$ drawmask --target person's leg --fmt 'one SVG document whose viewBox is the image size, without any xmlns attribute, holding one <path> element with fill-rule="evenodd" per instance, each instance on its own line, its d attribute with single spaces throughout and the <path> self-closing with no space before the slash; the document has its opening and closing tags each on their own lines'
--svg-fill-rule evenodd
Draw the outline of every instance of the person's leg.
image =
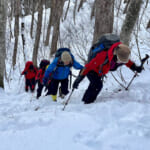
<svg viewBox="0 0 150 150">
<path fill-rule="evenodd" d="M 101 77 L 98 76 L 98 74 L 92 71 L 93 72 L 89 72 L 87 76 L 90 82 L 90 83 L 82 99 L 82 101 L 86 104 L 94 102 L 96 100 L 97 96 L 101 90 L 103 86 L 103 81 L 102 83 Z"/>
<path fill-rule="evenodd" d="M 35 86 L 35 78 L 32 78 L 31 81 L 31 91 L 34 92 Z"/>
<path fill-rule="evenodd" d="M 30 83 L 29 79 L 25 79 L 25 91 L 28 92 L 28 90 Z"/>
<path fill-rule="evenodd" d="M 53 78 L 48 86 L 48 91 L 47 95 L 56 95 L 57 93 L 59 82 L 59 80 L 54 79 Z"/>
<path fill-rule="evenodd" d="M 31 92 L 34 92 L 35 86 L 35 78 L 31 78 L 33 79 L 29 79 L 29 85 Z"/>
<path fill-rule="evenodd" d="M 69 83 L 68 79 L 69 78 L 59 81 L 61 82 L 60 93 L 60 97 L 65 98 L 63 97 L 69 93 L 68 88 L 68 81 Z"/>
<path fill-rule="evenodd" d="M 41 95 L 43 87 L 43 84 L 40 83 L 40 81 L 38 81 L 38 85 L 37 94 L 37 100 Z"/>
</svg>

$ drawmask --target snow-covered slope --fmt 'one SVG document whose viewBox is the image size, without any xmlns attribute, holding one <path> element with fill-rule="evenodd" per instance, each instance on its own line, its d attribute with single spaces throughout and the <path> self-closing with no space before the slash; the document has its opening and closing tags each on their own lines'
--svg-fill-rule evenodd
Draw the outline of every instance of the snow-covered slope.
<svg viewBox="0 0 150 150">
<path fill-rule="evenodd" d="M 123 90 L 119 92 L 110 89 L 108 90 L 103 90 L 95 103 L 88 105 L 84 105 L 81 101 L 83 93 L 83 89 L 85 85 L 81 85 L 79 89 L 74 92 L 69 103 L 64 111 L 62 111 L 63 106 L 62 101 L 59 97 L 57 102 L 53 102 L 49 96 L 45 97 L 43 96 L 38 100 L 30 93 L 24 93 L 15 94 L 5 93 L 1 88 L 0 93 L 0 142 L 1 140 L 0 149 L 3 150 L 46 150 L 50 149 L 57 150 L 71 150 L 69 149 L 78 150 L 129 150 L 149 150 L 150 144 L 150 93 L 149 91 L 150 87 L 149 68 L 138 77 L 135 80 L 128 91 Z M 117 89 L 117 86 L 113 89 Z"/>
</svg>

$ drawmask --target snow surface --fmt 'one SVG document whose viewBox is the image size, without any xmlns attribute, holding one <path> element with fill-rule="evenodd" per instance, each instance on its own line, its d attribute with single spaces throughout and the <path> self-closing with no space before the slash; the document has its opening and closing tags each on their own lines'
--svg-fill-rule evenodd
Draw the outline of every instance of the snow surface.
<svg viewBox="0 0 150 150">
<path fill-rule="evenodd" d="M 44 91 L 42 96 L 38 100 L 35 98 L 36 92 L 33 94 L 24 92 L 24 78 L 19 76 L 24 67 L 24 64 L 21 41 L 21 37 L 19 37 L 19 43 L 18 48 L 19 50 L 17 59 L 18 63 L 14 71 L 11 70 L 11 62 L 14 39 L 10 41 L 7 38 L 7 52 L 6 69 L 9 79 L 10 80 L 5 80 L 5 90 L 0 89 L 0 150 L 82 150 L 149 150 L 150 144 L 150 66 L 150 62 L 144 65 L 145 70 L 134 79 L 128 91 L 122 88 L 113 78 L 110 73 L 105 80 L 103 89 L 94 103 L 87 105 L 83 104 L 81 100 L 84 93 L 88 85 L 88 81 L 86 78 L 81 83 L 78 89 L 74 91 L 69 102 L 64 111 L 62 111 L 64 106 L 63 102 L 67 100 L 69 93 L 63 100 L 58 97 L 57 102 L 53 102 L 50 96 L 44 96 Z M 91 44 L 94 20 L 90 21 L 89 18 L 90 10 L 93 0 L 87 0 L 87 1 L 76 17 L 76 24 L 74 29 L 78 28 L 70 36 L 66 31 L 67 28 L 72 28 L 72 11 L 74 6 L 72 2 L 68 15 L 68 19 L 61 24 L 61 38 L 67 37 L 62 46 L 67 46 L 71 43 L 71 48 L 74 49 L 73 53 L 76 54 L 78 49 L 84 50 L 88 50 Z M 145 31 L 144 24 L 139 32 L 140 38 L 140 47 L 143 58 L 147 52 L 150 55 L 148 38 L 150 37 L 150 32 Z M 27 57 L 31 60 L 31 51 L 33 47 L 34 39 L 30 39 L 29 32 L 31 17 L 29 16 L 25 18 L 25 32 L 26 42 Z M 121 81 L 126 87 L 135 73 L 132 72 L 126 67 L 122 67 L 122 71 L 125 81 Z M 39 60 L 46 56 L 49 56 L 49 47 L 45 48 L 41 43 L 40 48 L 46 50 L 39 53 Z M 136 51 L 132 57 L 138 65 L 139 62 Z M 135 50 L 137 49 L 135 42 L 133 38 L 131 47 Z M 114 74 L 117 78 L 121 75 L 116 71 Z M 115 24 L 120 24 L 121 20 L 117 20 Z M 78 73 L 77 71 L 73 70 L 74 75 Z M 147 9 L 146 15 L 149 14 L 149 9 Z M 48 17 L 50 12 L 46 9 Z M 12 22 L 12 27 L 13 29 L 14 20 Z M 80 17 L 84 15 L 84 19 Z M 72 43 L 74 40 L 77 43 Z"/>
<path fill-rule="evenodd" d="M 66 100 L 69 95 L 67 96 L 65 100 L 58 98 L 58 102 L 53 102 L 50 96 L 43 96 L 38 100 L 36 99 L 34 94 L 22 92 L 18 94 L 12 93 L 7 93 L 0 89 L 0 142 L 0 150 L 46 150 L 50 149 L 57 150 L 78 150 L 143 150 L 149 150 L 150 144 L 150 91 L 149 93 L 150 85 L 150 80 L 149 75 L 150 67 L 134 80 L 128 91 L 122 89 L 119 93 L 116 89 L 120 87 L 117 86 L 108 90 L 103 90 L 95 103 L 88 105 L 82 104 L 81 99 L 84 91 L 87 85 L 87 82 L 83 82 L 86 84 L 81 85 L 79 89 L 74 92 L 69 103 L 66 107 L 64 111 L 62 111 L 63 106 L 62 102 Z"/>
</svg>

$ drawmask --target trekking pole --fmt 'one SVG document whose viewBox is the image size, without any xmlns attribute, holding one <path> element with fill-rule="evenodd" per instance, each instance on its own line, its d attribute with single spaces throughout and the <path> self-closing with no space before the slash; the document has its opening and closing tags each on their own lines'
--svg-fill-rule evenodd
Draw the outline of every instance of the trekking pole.
<svg viewBox="0 0 150 150">
<path fill-rule="evenodd" d="M 67 100 L 66 101 L 62 110 L 64 111 L 66 106 L 68 103 L 70 99 L 72 94 L 73 94 L 74 89 L 73 88 Z"/>
<path fill-rule="evenodd" d="M 70 88 L 71 90 L 72 80 L 72 72 L 70 72 Z"/>
<path fill-rule="evenodd" d="M 129 87 L 135 78 L 138 74 L 138 72 L 136 72 L 132 78 L 129 83 L 125 89 L 126 90 L 128 90 Z M 143 68 L 143 66 L 146 61 L 149 57 L 148 53 L 147 55 L 146 53 L 145 59 L 144 57 L 141 61 L 141 63 L 140 67 Z"/>
<path fill-rule="evenodd" d="M 111 73 L 111 74 L 118 84 L 122 87 L 126 89 L 126 88 L 123 84 L 119 82 L 112 72 Z"/>
</svg>

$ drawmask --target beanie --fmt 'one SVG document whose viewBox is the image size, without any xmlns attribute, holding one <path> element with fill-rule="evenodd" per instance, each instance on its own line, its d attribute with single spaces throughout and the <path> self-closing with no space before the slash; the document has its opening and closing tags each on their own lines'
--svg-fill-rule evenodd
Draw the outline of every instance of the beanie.
<svg viewBox="0 0 150 150">
<path fill-rule="evenodd" d="M 69 52 L 66 51 L 62 53 L 61 56 L 61 61 L 65 63 L 66 62 L 72 62 L 72 58 Z"/>
<path fill-rule="evenodd" d="M 131 52 L 128 46 L 123 44 L 122 44 L 118 45 L 118 46 L 116 50 L 116 53 L 117 57 L 120 61 L 124 63 L 128 62 L 130 55 Z"/>
</svg>

